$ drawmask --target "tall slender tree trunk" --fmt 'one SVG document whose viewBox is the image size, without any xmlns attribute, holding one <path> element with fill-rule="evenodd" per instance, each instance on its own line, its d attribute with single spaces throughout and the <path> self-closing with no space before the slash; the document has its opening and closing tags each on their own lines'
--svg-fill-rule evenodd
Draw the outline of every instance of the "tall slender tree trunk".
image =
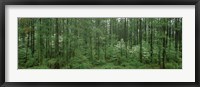
<svg viewBox="0 0 200 87">
<path fill-rule="evenodd" d="M 163 58 L 162 60 L 163 66 L 162 65 L 163 69 L 165 69 L 165 65 L 166 55 L 166 27 L 167 29 L 166 25 L 164 26 L 163 27 L 163 33 L 164 37 L 163 38 Z M 166 23 L 166 19 L 164 19 L 165 24 Z"/>
<path fill-rule="evenodd" d="M 151 40 L 150 45 L 150 52 L 151 62 L 153 62 L 153 28 L 152 19 L 151 21 L 151 25 L 150 23 L 151 29 L 150 27 L 151 33 L 150 32 L 151 37 L 150 35 L 150 42 Z"/>
<path fill-rule="evenodd" d="M 32 28 L 31 33 L 31 46 L 32 54 L 32 58 L 34 56 L 35 48 L 34 44 L 35 46 L 35 35 L 34 22 L 35 22 L 34 19 L 32 19 L 31 24 L 31 30 Z"/>
<path fill-rule="evenodd" d="M 58 22 L 58 18 L 56 18 L 56 23 L 55 36 L 55 56 L 57 57 L 59 53 L 59 35 Z"/>
<path fill-rule="evenodd" d="M 29 53 L 29 44 L 30 34 L 29 36 L 30 32 L 30 29 L 29 31 L 30 28 L 29 29 L 30 26 L 30 22 L 29 20 L 26 32 L 27 39 L 26 50 L 26 57 L 25 62 L 27 62 L 29 56 L 27 55 L 31 55 Z"/>
<path fill-rule="evenodd" d="M 128 30 L 127 23 L 127 18 L 125 18 L 124 22 L 125 20 L 124 25 L 124 32 L 125 30 L 124 34 L 125 32 L 124 36 L 126 36 L 124 38 L 126 50 L 126 59 L 128 57 L 127 50 L 128 36 L 127 38 L 128 34 Z"/>
<path fill-rule="evenodd" d="M 139 33 L 140 31 L 139 36 L 140 34 L 139 38 L 140 36 L 140 62 L 143 62 L 142 56 L 143 58 L 142 54 L 143 50 L 142 52 L 142 22 L 141 24 L 142 20 L 143 19 L 139 19 L 140 26 L 139 24 L 140 28 Z"/>
</svg>

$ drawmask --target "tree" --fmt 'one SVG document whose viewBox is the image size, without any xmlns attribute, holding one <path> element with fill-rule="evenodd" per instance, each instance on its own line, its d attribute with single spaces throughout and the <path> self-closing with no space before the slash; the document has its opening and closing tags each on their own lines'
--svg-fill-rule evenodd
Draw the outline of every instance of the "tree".
<svg viewBox="0 0 200 87">
<path fill-rule="evenodd" d="M 178 69 L 182 68 L 182 18 L 123 18 L 117 17 L 119 18 L 18 18 L 18 52 L 19 68 L 48 69 L 58 69 L 62 68 L 67 69 L 152 69 L 157 68 L 170 69 L 168 68 Z"/>
<path fill-rule="evenodd" d="M 143 56 L 142 55 L 143 50 L 142 52 L 142 19 L 139 19 L 139 25 L 140 23 L 139 28 L 140 30 L 139 31 L 140 43 L 140 62 L 144 61 L 142 59 Z"/>
</svg>

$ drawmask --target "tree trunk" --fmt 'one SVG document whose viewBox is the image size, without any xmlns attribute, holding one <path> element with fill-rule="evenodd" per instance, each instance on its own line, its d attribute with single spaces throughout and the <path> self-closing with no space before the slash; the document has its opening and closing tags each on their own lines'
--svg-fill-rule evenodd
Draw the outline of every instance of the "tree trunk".
<svg viewBox="0 0 200 87">
<path fill-rule="evenodd" d="M 140 37 L 139 35 L 140 39 L 140 62 L 143 62 L 142 55 L 142 51 L 143 53 L 142 48 L 142 22 L 141 24 L 142 20 L 143 19 L 139 19 L 140 26 L 139 24 L 140 28 L 139 32 L 141 33 L 139 33 Z"/>
</svg>

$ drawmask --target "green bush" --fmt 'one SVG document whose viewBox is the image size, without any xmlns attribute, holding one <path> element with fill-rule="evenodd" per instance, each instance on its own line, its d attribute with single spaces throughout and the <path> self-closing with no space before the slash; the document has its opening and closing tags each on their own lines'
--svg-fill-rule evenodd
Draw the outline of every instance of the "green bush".
<svg viewBox="0 0 200 87">
<path fill-rule="evenodd" d="M 76 57 L 76 56 L 71 59 L 70 62 L 71 68 L 76 69 L 87 69 L 92 67 L 92 65 L 89 61 L 89 58 L 88 58 L 83 55 L 82 56 Z"/>
</svg>

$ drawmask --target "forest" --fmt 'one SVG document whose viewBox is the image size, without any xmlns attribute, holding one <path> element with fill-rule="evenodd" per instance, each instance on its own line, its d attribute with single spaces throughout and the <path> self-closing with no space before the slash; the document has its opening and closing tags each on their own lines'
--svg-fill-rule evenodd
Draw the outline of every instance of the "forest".
<svg viewBox="0 0 200 87">
<path fill-rule="evenodd" d="M 133 18 L 120 17 L 116 18 L 18 18 L 18 69 L 182 69 L 182 18 Z"/>
</svg>

